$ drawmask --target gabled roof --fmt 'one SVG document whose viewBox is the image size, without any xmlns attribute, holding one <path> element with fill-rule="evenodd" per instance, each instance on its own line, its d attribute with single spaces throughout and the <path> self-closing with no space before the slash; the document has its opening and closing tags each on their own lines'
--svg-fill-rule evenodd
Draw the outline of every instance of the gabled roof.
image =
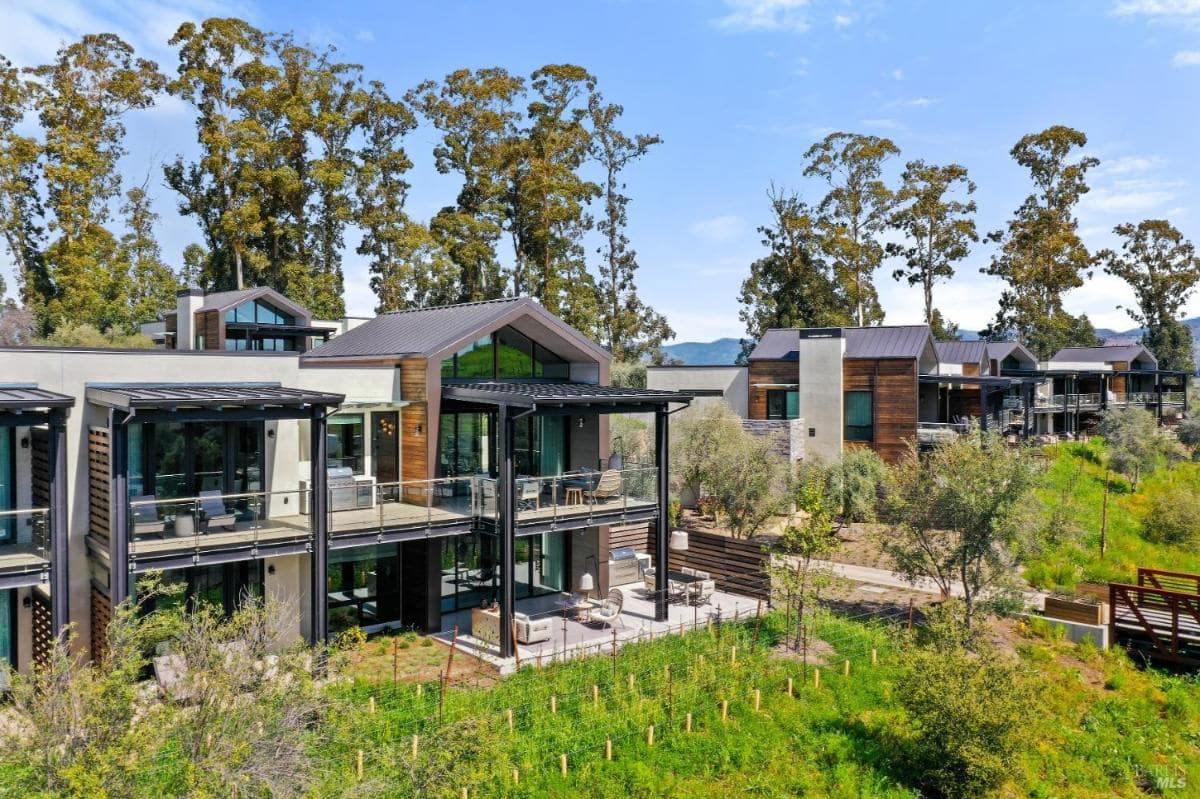
<svg viewBox="0 0 1200 799">
<path fill-rule="evenodd" d="M 946 342 L 934 342 L 939 361 L 944 364 L 980 364 L 987 356 L 987 343 L 980 341 L 950 341 Z"/>
<path fill-rule="evenodd" d="M 608 362 L 611 358 L 607 351 L 549 312 L 531 297 L 522 297 L 390 312 L 383 314 L 304 354 L 303 359 L 354 359 L 417 356 L 432 358 L 446 357 L 471 341 L 509 324 L 562 357 Z M 564 346 L 545 341 L 549 337 L 557 337 Z"/>
<path fill-rule="evenodd" d="M 598 385 L 573 382 L 542 383 L 483 381 L 471 383 L 456 383 L 443 386 L 441 395 L 446 398 L 493 404 L 504 404 L 530 408 L 542 411 L 586 407 L 605 407 L 614 410 L 627 406 L 666 405 L 670 403 L 690 403 L 693 397 L 689 392 Z"/>
<path fill-rule="evenodd" d="M 1011 355 L 1019 360 L 1030 362 L 1037 366 L 1037 357 L 1021 343 L 1013 341 L 1002 341 L 1000 342 L 987 342 L 987 352 L 989 359 L 1001 361 Z"/>
<path fill-rule="evenodd" d="M 1144 345 L 1133 343 L 1115 343 L 1111 346 L 1089 347 L 1067 347 L 1060 350 L 1050 359 L 1051 365 L 1058 363 L 1094 363 L 1105 364 L 1117 362 L 1131 363 L 1137 360 L 1145 361 L 1157 366 L 1157 359 Z"/>
<path fill-rule="evenodd" d="M 255 299 L 265 299 L 271 304 L 296 316 L 300 316 L 307 319 L 312 316 L 306 308 L 291 300 L 281 293 L 269 287 L 254 287 L 245 289 L 206 294 L 198 311 L 225 311 Z"/>
</svg>

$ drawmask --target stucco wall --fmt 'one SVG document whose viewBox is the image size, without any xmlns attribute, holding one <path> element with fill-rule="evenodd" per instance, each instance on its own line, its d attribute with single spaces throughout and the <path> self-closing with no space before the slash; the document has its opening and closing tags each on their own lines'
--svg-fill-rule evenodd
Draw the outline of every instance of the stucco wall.
<svg viewBox="0 0 1200 799">
<path fill-rule="evenodd" d="M 835 460 L 841 457 L 843 434 L 843 365 L 844 339 L 840 337 L 824 338 L 802 338 L 798 340 L 799 380 L 799 416 L 805 420 L 805 454 L 827 460 Z"/>
<path fill-rule="evenodd" d="M 77 398 L 69 417 L 67 432 L 67 463 L 69 526 L 70 615 L 84 644 L 90 640 L 89 612 L 89 573 L 86 540 L 88 529 L 87 430 L 90 425 L 107 426 L 107 410 L 86 404 L 86 388 L 89 384 L 138 383 L 204 383 L 265 382 L 344 394 L 348 401 L 388 402 L 399 397 L 395 371 L 392 367 L 357 366 L 353 367 L 301 368 L 297 354 L 203 352 L 158 350 L 130 351 L 106 351 L 27 348 L 0 350 L 0 381 L 12 384 L 32 384 Z M 267 491 L 294 491 L 309 469 L 308 459 L 300 460 L 300 424 L 292 421 L 273 423 L 276 435 L 267 439 Z"/>
<path fill-rule="evenodd" d="M 662 366 L 647 368 L 647 388 L 665 390 L 692 391 L 720 391 L 722 396 L 699 396 L 692 402 L 692 407 L 702 407 L 708 403 L 724 400 L 737 415 L 743 418 L 748 417 L 748 368 L 743 366 Z"/>
</svg>

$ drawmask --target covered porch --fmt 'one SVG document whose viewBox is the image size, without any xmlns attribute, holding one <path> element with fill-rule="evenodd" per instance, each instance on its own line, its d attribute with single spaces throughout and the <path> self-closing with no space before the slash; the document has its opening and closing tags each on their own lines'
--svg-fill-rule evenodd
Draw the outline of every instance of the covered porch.
<svg viewBox="0 0 1200 799">
<path fill-rule="evenodd" d="M 661 583 L 652 618 L 664 622 L 668 617 L 666 576 L 669 426 L 670 414 L 687 406 L 692 397 L 686 393 L 606 386 L 576 382 L 490 381 L 445 383 L 441 390 L 441 408 L 488 414 L 496 422 L 496 475 L 481 477 L 479 530 L 495 537 L 497 543 L 498 655 L 506 659 L 515 653 L 513 626 L 517 598 L 515 567 L 518 538 L 589 528 L 605 531 L 607 525 L 637 521 L 654 521 Z M 582 427 L 587 418 L 610 413 L 653 413 L 655 420 L 655 465 L 622 469 L 610 461 L 603 470 L 580 470 L 559 474 L 522 475 L 518 470 L 517 428 L 523 419 L 540 418 L 579 419 Z M 600 561 L 609 544 L 602 533 L 595 543 L 594 562 L 568 568 L 564 579 L 571 588 L 586 574 L 602 590 L 608 586 L 607 561 Z M 596 442 L 597 456 L 606 451 L 606 442 Z"/>
<path fill-rule="evenodd" d="M 973 420 L 983 429 L 1018 433 L 1023 437 L 1030 435 L 1030 418 L 1026 410 L 1032 406 L 1037 380 L 1023 378 L 988 376 L 944 375 L 919 375 L 919 387 L 917 443 L 921 446 L 933 446 L 965 433 Z"/>
</svg>

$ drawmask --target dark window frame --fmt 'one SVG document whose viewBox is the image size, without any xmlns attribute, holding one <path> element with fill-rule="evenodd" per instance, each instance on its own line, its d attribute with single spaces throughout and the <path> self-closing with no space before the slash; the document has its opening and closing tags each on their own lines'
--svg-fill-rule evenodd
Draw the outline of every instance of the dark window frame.
<svg viewBox="0 0 1200 799">
<path fill-rule="evenodd" d="M 798 408 L 798 389 L 768 389 L 766 392 L 766 418 L 769 420 L 789 420 L 799 418 L 799 412 L 795 415 L 789 415 L 788 408 L 788 395 L 796 395 Z M 773 401 L 777 403 L 781 403 L 781 411 L 777 412 L 773 412 L 772 407 Z"/>
<path fill-rule="evenodd" d="M 870 389 L 847 390 L 844 394 L 843 408 L 844 420 L 844 430 L 843 434 L 844 440 L 861 442 L 874 443 L 875 439 L 875 392 Z M 871 416 L 869 425 L 851 425 L 849 419 L 849 404 L 851 395 L 867 395 L 869 399 L 868 407 L 870 408 Z"/>
</svg>

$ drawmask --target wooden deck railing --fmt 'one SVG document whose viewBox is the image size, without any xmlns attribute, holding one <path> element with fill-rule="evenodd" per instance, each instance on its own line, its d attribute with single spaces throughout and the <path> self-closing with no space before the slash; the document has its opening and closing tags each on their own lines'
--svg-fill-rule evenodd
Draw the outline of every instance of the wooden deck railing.
<svg viewBox="0 0 1200 799">
<path fill-rule="evenodd" d="M 1109 585 L 1110 617 L 1110 640 L 1122 644 L 1129 650 L 1138 652 L 1150 659 L 1190 668 L 1200 668 L 1200 593 L 1169 590 L 1146 584 L 1137 585 L 1113 583 Z M 1171 576 L 1191 578 L 1196 576 L 1176 573 Z M 1147 575 L 1147 580 L 1152 576 L 1157 580 L 1167 575 Z"/>
</svg>

